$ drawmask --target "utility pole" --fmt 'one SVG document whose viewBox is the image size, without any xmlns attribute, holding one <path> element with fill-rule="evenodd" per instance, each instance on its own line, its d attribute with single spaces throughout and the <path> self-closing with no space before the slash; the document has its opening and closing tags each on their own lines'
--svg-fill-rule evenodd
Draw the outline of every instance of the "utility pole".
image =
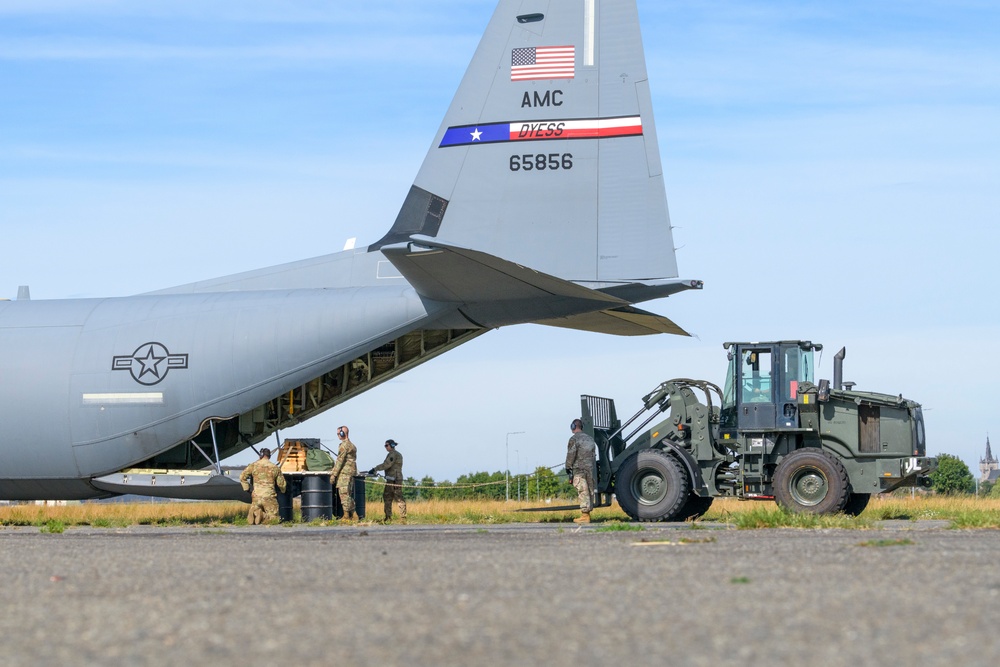
<svg viewBox="0 0 1000 667">
<path fill-rule="evenodd" d="M 505 445 L 505 465 L 506 469 L 505 473 L 506 487 L 506 500 L 508 503 L 510 499 L 509 468 L 509 438 L 511 435 L 524 434 L 522 430 L 517 432 L 509 432 L 506 434 Z"/>
</svg>

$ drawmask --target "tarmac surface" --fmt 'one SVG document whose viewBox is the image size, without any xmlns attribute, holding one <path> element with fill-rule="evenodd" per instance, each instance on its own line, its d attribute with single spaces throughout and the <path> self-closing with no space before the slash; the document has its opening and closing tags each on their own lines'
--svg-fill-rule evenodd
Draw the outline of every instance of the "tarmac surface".
<svg viewBox="0 0 1000 667">
<path fill-rule="evenodd" d="M 1000 530 L 958 531 L 934 522 L 889 522 L 878 530 L 736 530 L 659 524 L 633 532 L 561 525 L 269 527 L 70 529 L 61 534 L 43 534 L 36 528 L 0 528 L 0 566 L 4 575 L 0 649 L 4 665 L 409 665 L 817 665 L 993 665 L 1000 654 Z"/>
</svg>

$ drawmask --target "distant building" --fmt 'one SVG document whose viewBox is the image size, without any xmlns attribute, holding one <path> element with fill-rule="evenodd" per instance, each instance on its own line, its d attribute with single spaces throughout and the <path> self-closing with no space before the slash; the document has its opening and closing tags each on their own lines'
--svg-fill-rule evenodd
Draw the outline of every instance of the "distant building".
<svg viewBox="0 0 1000 667">
<path fill-rule="evenodd" d="M 1000 463 L 992 454 L 989 437 L 987 436 L 985 457 L 980 459 L 980 463 L 979 467 L 981 472 L 980 483 L 987 482 L 996 483 L 1000 478 Z"/>
</svg>

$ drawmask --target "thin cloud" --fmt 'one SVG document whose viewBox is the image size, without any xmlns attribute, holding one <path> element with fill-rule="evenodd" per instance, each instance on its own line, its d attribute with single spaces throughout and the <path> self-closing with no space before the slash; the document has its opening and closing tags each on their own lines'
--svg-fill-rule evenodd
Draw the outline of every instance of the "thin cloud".
<svg viewBox="0 0 1000 667">
<path fill-rule="evenodd" d="M 249 60 L 310 62 L 358 60 L 387 63 L 410 58 L 415 51 L 426 46 L 426 37 L 311 38 L 306 40 L 257 44 L 208 45 L 204 46 L 171 44 L 120 40 L 68 38 L 55 40 L 48 38 L 7 38 L 0 41 L 0 59 L 13 61 L 52 60 L 68 61 L 77 60 L 215 60 L 242 61 Z M 457 49 L 469 53 L 472 48 L 451 37 L 452 48 L 431 50 L 420 58 L 428 65 L 446 65 L 452 63 Z"/>
</svg>

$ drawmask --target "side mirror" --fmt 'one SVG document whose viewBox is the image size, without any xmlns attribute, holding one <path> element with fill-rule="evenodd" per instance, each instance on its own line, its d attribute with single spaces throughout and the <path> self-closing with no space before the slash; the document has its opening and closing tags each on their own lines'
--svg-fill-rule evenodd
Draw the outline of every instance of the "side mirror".
<svg viewBox="0 0 1000 667">
<path fill-rule="evenodd" d="M 822 378 L 819 382 L 817 399 L 821 402 L 825 402 L 829 400 L 830 394 L 830 381 Z"/>
</svg>

